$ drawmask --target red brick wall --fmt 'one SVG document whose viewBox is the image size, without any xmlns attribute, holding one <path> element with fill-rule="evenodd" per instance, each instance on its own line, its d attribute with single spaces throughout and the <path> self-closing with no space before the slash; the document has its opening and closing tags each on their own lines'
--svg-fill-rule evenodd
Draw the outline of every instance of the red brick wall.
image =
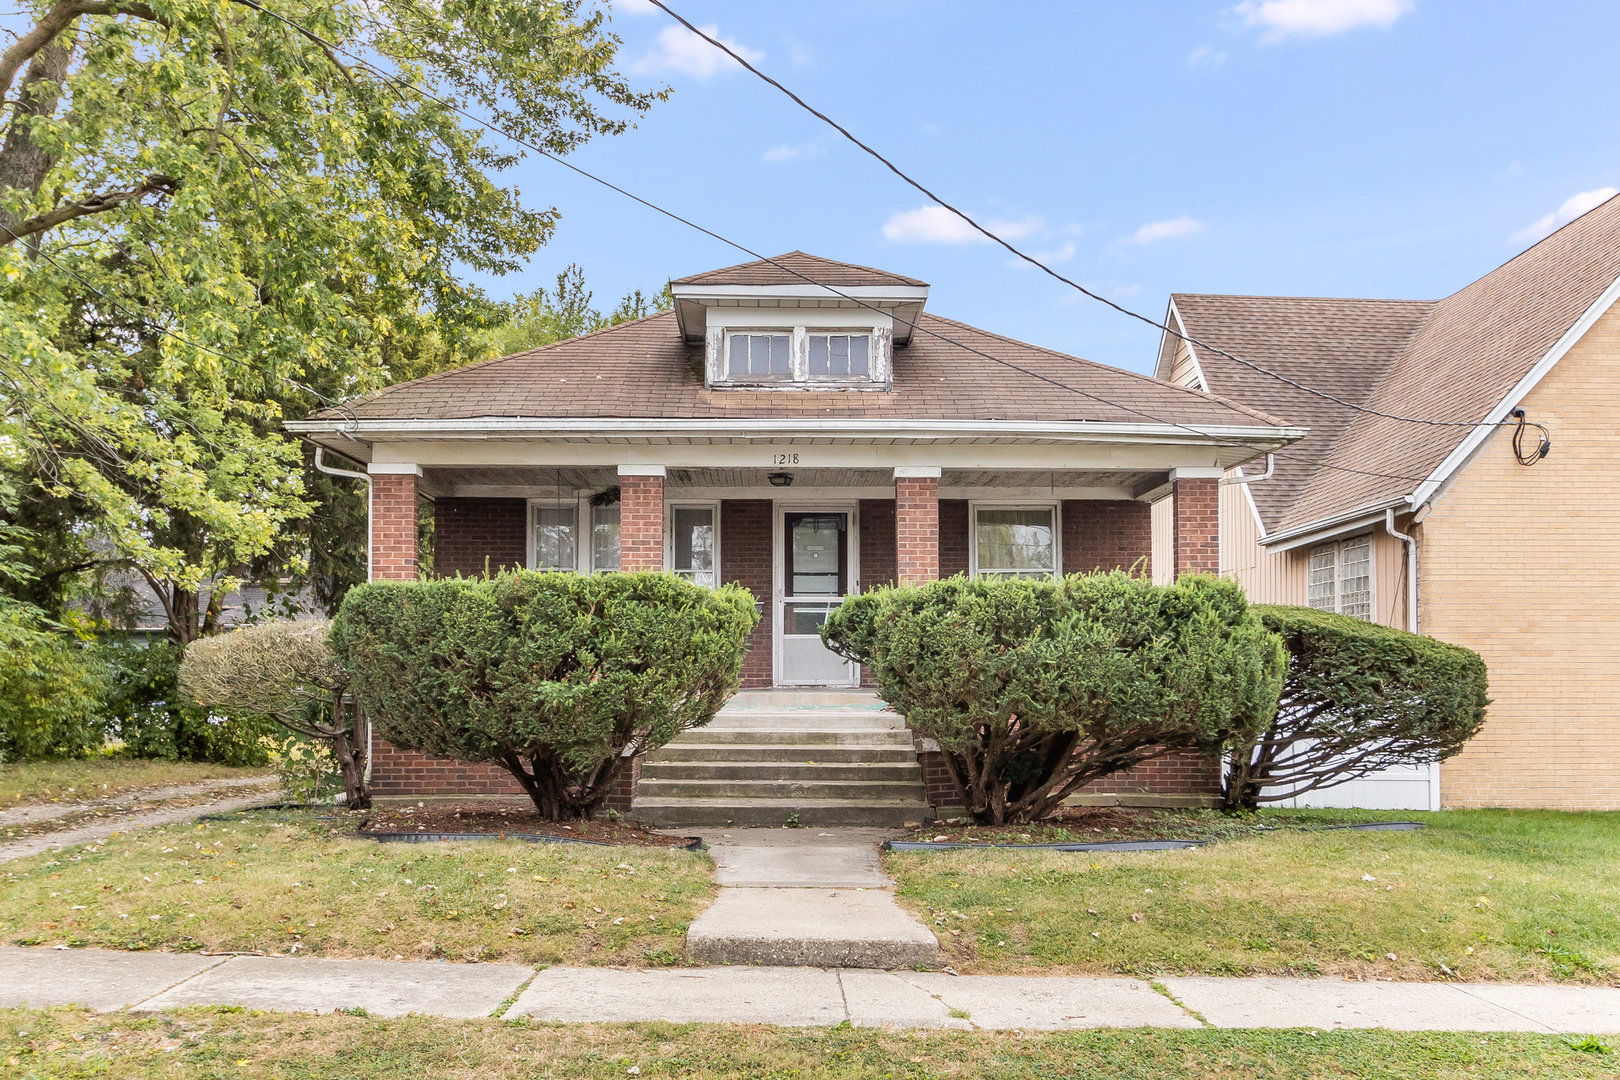
<svg viewBox="0 0 1620 1080">
<path fill-rule="evenodd" d="M 625 571 L 644 570 L 662 570 L 664 566 L 664 476 L 625 475 L 620 477 L 620 568 Z"/>
<path fill-rule="evenodd" d="M 494 766 L 470 764 L 397 748 L 378 738 L 373 745 L 372 792 L 380 796 L 475 796 L 499 794 L 525 795 L 511 774 Z"/>
<path fill-rule="evenodd" d="M 962 807 L 963 799 L 945 765 L 943 755 L 937 751 L 919 751 L 917 757 L 922 770 L 929 805 L 934 808 L 947 807 Z"/>
<path fill-rule="evenodd" d="M 894 583 L 896 574 L 896 522 L 895 503 L 891 500 L 868 499 L 859 501 L 859 575 L 858 590 L 863 591 Z"/>
<path fill-rule="evenodd" d="M 418 524 L 417 477 L 413 475 L 380 474 L 372 477 L 371 534 L 372 578 L 376 580 L 414 580 L 418 574 L 417 528 Z"/>
<path fill-rule="evenodd" d="M 482 576 L 487 568 L 491 573 L 504 569 L 525 567 L 527 560 L 527 502 L 521 499 L 481 498 L 441 498 L 435 502 L 435 524 L 434 573 L 443 576 Z"/>
<path fill-rule="evenodd" d="M 1173 494 L 1175 577 L 1190 573 L 1219 574 L 1218 477 L 1179 479 L 1175 481 Z"/>
<path fill-rule="evenodd" d="M 751 635 L 742 673 L 742 685 L 746 688 L 769 688 L 774 684 L 772 642 L 771 607 L 773 568 L 773 503 L 769 500 L 724 500 L 721 504 L 721 579 L 726 582 L 734 582 L 748 588 L 762 605 L 760 622 Z"/>
<path fill-rule="evenodd" d="M 969 571 L 969 546 L 970 542 L 969 505 L 966 500 L 942 500 L 939 504 L 938 526 L 939 532 L 939 576 L 945 578 L 959 574 L 966 575 Z"/>
<path fill-rule="evenodd" d="M 915 584 L 939 579 L 940 571 L 938 477 L 902 477 L 896 479 L 896 578 L 900 584 Z"/>
<path fill-rule="evenodd" d="M 1151 508 L 1149 504 L 1130 500 L 1065 500 L 1061 505 L 1062 527 L 1062 569 L 1065 574 L 1131 568 L 1141 560 L 1144 574 L 1151 577 Z"/>
<path fill-rule="evenodd" d="M 1220 765 L 1218 761 L 1201 757 L 1193 753 L 1180 753 L 1149 761 L 1081 788 L 1080 794 L 1189 794 L 1210 795 L 1220 793 Z"/>
</svg>

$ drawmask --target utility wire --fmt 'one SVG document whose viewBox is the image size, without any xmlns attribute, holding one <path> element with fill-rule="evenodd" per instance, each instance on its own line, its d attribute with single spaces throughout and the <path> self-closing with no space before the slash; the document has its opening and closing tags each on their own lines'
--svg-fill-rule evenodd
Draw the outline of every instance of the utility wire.
<svg viewBox="0 0 1620 1080">
<path fill-rule="evenodd" d="M 789 98 L 797 105 L 829 126 L 880 163 L 902 181 L 991 241 L 999 245 L 1019 259 L 1093 300 L 1196 347 L 1201 348 L 1291 386 L 1301 391 L 1359 412 L 1400 422 L 1443 427 L 1477 428 L 1487 421 L 1455 421 L 1406 416 L 1381 411 L 1312 387 L 1187 334 L 1120 304 L 1074 281 L 992 231 L 958 207 L 946 201 L 825 113 L 815 108 L 781 82 L 764 72 L 725 43 L 696 26 L 661 0 L 650 1 L 691 32 L 729 56 L 745 69 Z M 1503 420 L 1492 426 L 1508 426 L 1517 422 Z"/>
<path fill-rule="evenodd" d="M 308 39 L 345 56 L 383 80 L 410 91 L 629 200 L 751 257 L 856 305 L 883 314 L 890 314 L 879 307 L 831 286 L 622 187 L 431 92 L 376 65 L 362 55 L 339 44 L 327 40 L 295 20 L 268 9 L 255 0 L 240 0 L 243 4 L 277 20 Z M 1260 452 L 1264 448 L 1222 437 L 1188 424 L 1169 420 L 1073 386 L 951 338 L 917 322 L 901 318 L 901 322 L 926 335 L 1057 388 L 1133 414 L 1158 424 L 1183 430 L 1220 445 Z M 1353 474 L 1420 483 L 1428 478 L 1326 465 L 1319 466 Z M 1053 352 L 1053 357 L 1072 362 L 1080 362 Z"/>
</svg>

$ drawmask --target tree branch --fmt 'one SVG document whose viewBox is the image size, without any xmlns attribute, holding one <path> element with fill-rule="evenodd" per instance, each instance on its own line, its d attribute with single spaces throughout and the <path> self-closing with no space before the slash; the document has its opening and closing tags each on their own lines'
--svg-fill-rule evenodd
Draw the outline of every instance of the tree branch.
<svg viewBox="0 0 1620 1080">
<path fill-rule="evenodd" d="M 0 235 L 0 248 L 35 234 L 42 233 L 68 221 L 114 209 L 126 202 L 156 192 L 171 194 L 179 188 L 179 181 L 157 173 L 133 188 L 101 193 L 73 203 L 69 203 L 5 229 L 5 235 Z"/>
<path fill-rule="evenodd" d="M 80 15 L 108 15 L 127 14 L 167 25 L 147 4 L 122 0 L 62 0 L 43 15 L 38 23 L 27 33 L 20 37 L 0 55 L 0 96 L 8 94 L 17 73 L 32 57 L 48 45 Z"/>
</svg>

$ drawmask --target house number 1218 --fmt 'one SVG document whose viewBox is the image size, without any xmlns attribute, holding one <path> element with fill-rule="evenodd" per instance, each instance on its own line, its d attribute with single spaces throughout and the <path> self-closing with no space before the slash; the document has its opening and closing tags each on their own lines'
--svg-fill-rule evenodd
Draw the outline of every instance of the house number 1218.
<svg viewBox="0 0 1620 1080">
<path fill-rule="evenodd" d="M 781 453 L 773 455 L 772 464 L 778 466 L 799 464 L 799 454 L 795 452 Z"/>
</svg>

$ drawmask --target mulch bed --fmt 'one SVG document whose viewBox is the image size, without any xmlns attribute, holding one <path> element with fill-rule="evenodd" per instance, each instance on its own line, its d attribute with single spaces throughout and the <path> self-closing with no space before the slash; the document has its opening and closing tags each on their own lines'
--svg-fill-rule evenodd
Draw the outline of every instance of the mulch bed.
<svg viewBox="0 0 1620 1080">
<path fill-rule="evenodd" d="M 690 837 L 661 834 L 632 824 L 599 820 L 556 823 L 542 821 L 531 807 L 510 801 L 490 800 L 408 804 L 394 803 L 374 805 L 359 826 L 359 835 L 416 833 L 473 834 L 495 836 L 520 835 L 539 835 L 617 845 L 676 848 L 687 847 Z"/>
</svg>

